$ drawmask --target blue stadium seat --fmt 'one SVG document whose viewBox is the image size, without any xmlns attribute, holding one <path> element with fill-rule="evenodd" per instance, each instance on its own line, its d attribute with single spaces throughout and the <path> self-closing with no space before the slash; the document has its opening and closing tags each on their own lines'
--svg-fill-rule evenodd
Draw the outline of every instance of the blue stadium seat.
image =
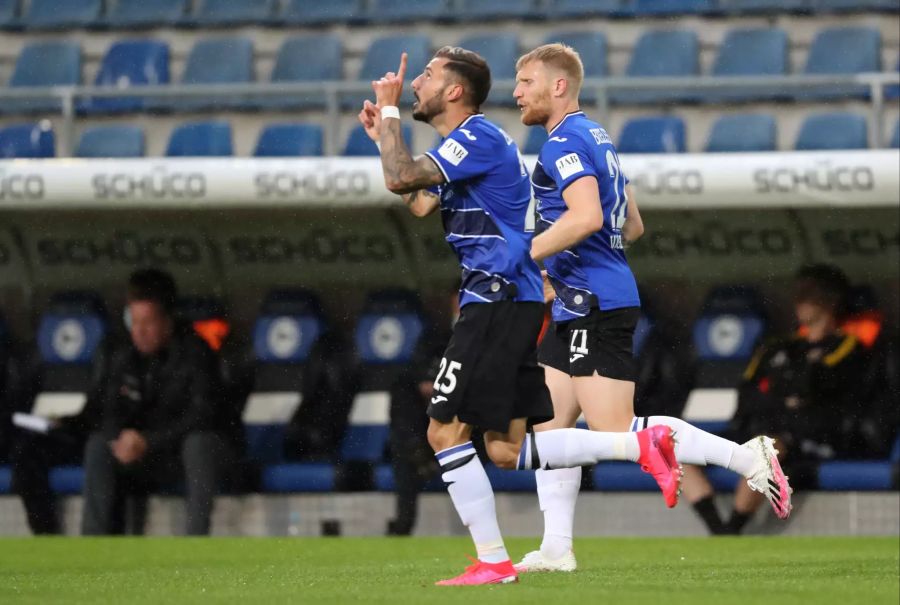
<svg viewBox="0 0 900 605">
<path fill-rule="evenodd" d="M 604 33 L 592 31 L 564 31 L 552 33 L 546 37 L 545 43 L 561 42 L 575 49 L 579 54 L 584 64 L 584 78 L 602 78 L 608 75 L 607 56 L 607 41 Z M 579 99 L 582 104 L 596 104 L 597 95 L 595 90 L 586 87 L 582 89 Z"/>
<path fill-rule="evenodd" d="M 190 51 L 181 80 L 183 84 L 225 84 L 248 83 L 254 82 L 253 43 L 249 38 L 235 36 L 199 40 Z M 194 97 L 176 100 L 162 104 L 181 111 L 202 111 L 212 109 L 241 109 L 252 108 L 254 101 L 249 101 L 238 95 L 229 95 L 226 99 L 221 97 L 202 99 Z"/>
<path fill-rule="evenodd" d="M 15 29 L 20 25 L 19 18 L 19 0 L 0 0 L 0 30 L 11 29 Z"/>
<path fill-rule="evenodd" d="M 889 146 L 895 149 L 900 149 L 900 120 L 899 118 L 893 131 Z"/>
<path fill-rule="evenodd" d="M 200 0 L 199 5 L 195 7 L 194 14 L 185 21 L 190 25 L 198 25 L 202 27 L 230 27 L 251 24 L 259 24 L 267 22 L 273 17 L 276 4 L 275 0 Z"/>
<path fill-rule="evenodd" d="M 84 478 L 84 469 L 80 466 L 57 466 L 51 468 L 49 474 L 49 481 L 51 490 L 56 494 L 61 495 L 74 495 L 82 493 Z"/>
<path fill-rule="evenodd" d="M 350 132 L 342 155 L 347 156 L 379 156 L 378 149 L 365 132 L 362 126 L 360 125 L 353 128 Z M 408 148 L 412 149 L 412 127 L 405 123 L 401 126 L 404 139 L 406 141 Z"/>
<path fill-rule="evenodd" d="M 310 124 L 271 124 L 266 126 L 260 135 L 253 156 L 260 157 L 320 156 L 323 156 L 323 131 L 321 126 Z"/>
<path fill-rule="evenodd" d="M 183 124 L 175 128 L 170 136 L 166 151 L 166 157 L 220 157 L 233 155 L 231 125 L 227 122 L 211 122 L 195 122 Z"/>
<path fill-rule="evenodd" d="M 491 70 L 492 87 L 487 100 L 487 104 L 514 105 L 515 101 L 511 90 L 504 91 L 496 87 L 496 82 L 500 80 L 514 80 L 516 75 L 515 64 L 520 55 L 518 37 L 517 33 L 505 32 L 495 32 L 493 33 L 475 34 L 467 36 L 458 41 L 457 45 L 480 54 L 487 62 Z"/>
<path fill-rule="evenodd" d="M 722 8 L 728 12 L 745 15 L 756 14 L 806 13 L 812 11 L 812 0 L 722 0 Z"/>
<path fill-rule="evenodd" d="M 335 488 L 335 468 L 332 464 L 324 463 L 314 463 L 294 464 L 286 463 L 282 464 L 269 465 L 263 469 L 261 480 L 261 487 L 264 492 L 279 493 L 313 492 L 332 492 Z"/>
<path fill-rule="evenodd" d="M 835 27 L 822 30 L 814 37 L 803 73 L 810 75 L 849 75 L 866 72 L 881 72 L 881 35 L 878 29 L 866 27 Z M 832 85 L 798 92 L 794 97 L 805 100 L 827 100 L 848 97 L 867 98 L 869 94 L 867 86 L 841 85 Z"/>
<path fill-rule="evenodd" d="M 550 15 L 557 18 L 604 17 L 630 17 L 634 15 L 634 0 L 556 0 L 550 4 L 549 11 Z"/>
<path fill-rule="evenodd" d="M 478 21 L 502 19 L 518 19 L 536 17 L 540 15 L 534 0 L 458 0 L 457 9 L 454 16 L 458 19 L 465 21 Z"/>
<path fill-rule="evenodd" d="M 890 12 L 897 13 L 900 9 L 900 5 L 894 0 L 810 0 L 816 13 L 825 13 L 829 12 L 838 13 Z"/>
<path fill-rule="evenodd" d="M 59 30 L 90 26 L 98 23 L 102 10 L 103 4 L 102 0 L 31 0 L 22 21 L 28 29 L 37 30 Z"/>
<path fill-rule="evenodd" d="M 139 29 L 166 26 L 173 26 L 181 23 L 187 12 L 187 0 L 154 0 L 150 3 L 146 0 L 118 0 L 109 8 L 105 23 L 110 27 L 120 29 Z"/>
<path fill-rule="evenodd" d="M 78 43 L 59 41 L 29 43 L 25 46 L 17 58 L 14 70 L 9 82 L 9 87 L 30 87 L 75 86 L 81 84 L 82 66 L 82 58 L 81 49 Z M 57 112 L 61 110 L 61 102 L 53 99 L 37 99 L 18 98 L 4 100 L 0 107 L 0 112 L 5 113 Z"/>
<path fill-rule="evenodd" d="M 681 118 L 668 116 L 660 117 L 636 118 L 628 121 L 623 128 L 616 150 L 622 153 L 678 153 L 686 151 L 685 134 L 685 124 Z"/>
<path fill-rule="evenodd" d="M 841 112 L 810 115 L 804 121 L 797 136 L 795 150 L 829 150 L 862 149 L 868 148 L 868 139 L 866 118 L 857 114 Z"/>
<path fill-rule="evenodd" d="M 670 16 L 692 14 L 708 14 L 716 12 L 718 7 L 718 2 L 715 0 L 635 0 L 634 7 L 635 13 L 637 17 L 655 17 Z"/>
<path fill-rule="evenodd" d="M 164 85 L 169 83 L 169 46 L 166 42 L 151 40 L 122 40 L 112 44 L 104 57 L 94 82 L 95 86 L 107 86 L 119 88 L 128 88 L 145 85 Z M 113 113 L 142 110 L 145 103 L 141 97 L 98 97 L 79 102 L 79 110 L 88 113 Z"/>
<path fill-rule="evenodd" d="M 897 488 L 892 479 L 893 471 L 893 465 L 887 461 L 836 461 L 821 462 L 818 471 L 818 486 L 820 490 L 835 491 L 888 491 Z"/>
<path fill-rule="evenodd" d="M 522 149 L 524 154 L 529 155 L 537 155 L 540 151 L 541 148 L 548 138 L 548 133 L 543 127 L 535 126 L 529 128 L 525 143 Z"/>
<path fill-rule="evenodd" d="M 776 125 L 774 116 L 767 114 L 736 114 L 723 116 L 716 120 L 711 129 L 706 146 L 706 152 L 758 152 L 775 151 L 777 146 Z"/>
<path fill-rule="evenodd" d="M 283 10 L 277 18 L 286 25 L 311 26 L 324 25 L 334 23 L 357 24 L 365 22 L 361 0 L 330 0 L 319 2 L 312 2 L 308 0 L 287 0 Z"/>
<path fill-rule="evenodd" d="M 305 83 L 325 81 L 339 81 L 343 79 L 343 49 L 340 37 L 334 34 L 313 34 L 291 37 L 285 40 L 279 49 L 271 75 L 271 82 L 276 83 Z M 267 108 L 290 109 L 323 108 L 326 103 L 325 95 L 320 92 L 315 94 L 301 96 L 297 94 L 260 97 L 259 104 Z M 315 62 L 307 59 L 312 56 L 316 56 Z"/>
<path fill-rule="evenodd" d="M 406 0 L 370 0 L 365 16 L 373 23 L 402 23 L 420 20 L 436 20 L 449 18 L 450 14 L 447 0 L 417 0 L 413 2 Z"/>
<path fill-rule="evenodd" d="M 0 495 L 7 495 L 11 493 L 11 468 L 3 464 L 0 468 Z"/>
<path fill-rule="evenodd" d="M 595 465 L 593 472 L 593 481 L 594 489 L 600 491 L 623 492 L 641 491 L 658 492 L 659 488 L 651 475 L 642 471 L 639 465 L 628 462 L 618 462 L 608 461 Z M 733 491 L 739 480 L 739 475 L 724 468 L 710 466 L 703 469 L 716 492 L 721 492 Z"/>
<path fill-rule="evenodd" d="M 668 77 L 695 76 L 700 74 L 699 51 L 699 43 L 696 33 L 692 31 L 671 30 L 647 31 L 639 38 L 635 46 L 625 74 L 629 77 Z M 611 91 L 610 98 L 614 103 L 625 104 L 640 104 L 695 100 L 699 94 L 670 87 L 668 89 L 655 91 L 651 90 Z"/>
<path fill-rule="evenodd" d="M 712 76 L 781 76 L 789 73 L 789 43 L 787 35 L 784 30 L 777 28 L 749 28 L 728 31 L 721 45 L 712 70 Z M 786 94 L 777 88 L 730 89 L 726 88 L 704 92 L 704 100 L 711 102 L 739 102 L 786 98 Z"/>
<path fill-rule="evenodd" d="M 120 158 L 143 157 L 145 152 L 145 136 L 142 128 L 128 125 L 111 125 L 109 126 L 99 126 L 88 129 L 82 133 L 75 150 L 74 156 L 84 158 Z"/>
<path fill-rule="evenodd" d="M 485 463 L 484 467 L 494 491 L 497 492 L 533 492 L 536 488 L 536 481 L 534 471 L 508 470 L 499 468 L 490 463 Z"/>
<path fill-rule="evenodd" d="M 47 121 L 36 124 L 28 124 L 12 125 L 0 128 L 0 158 L 50 158 L 55 156 L 55 144 L 54 133 Z"/>
<path fill-rule="evenodd" d="M 399 34 L 375 39 L 370 45 L 364 58 L 357 80 L 361 82 L 368 82 L 379 79 L 389 71 L 396 71 L 399 65 L 401 55 L 404 51 L 408 54 L 407 73 L 407 80 L 410 81 L 421 73 L 432 56 L 431 40 L 428 36 L 421 34 Z M 363 100 L 372 96 L 370 92 L 362 94 L 349 94 L 343 96 L 343 105 L 356 111 L 361 107 Z M 406 84 L 402 98 L 405 103 L 411 103 L 413 99 L 411 87 Z"/>
</svg>

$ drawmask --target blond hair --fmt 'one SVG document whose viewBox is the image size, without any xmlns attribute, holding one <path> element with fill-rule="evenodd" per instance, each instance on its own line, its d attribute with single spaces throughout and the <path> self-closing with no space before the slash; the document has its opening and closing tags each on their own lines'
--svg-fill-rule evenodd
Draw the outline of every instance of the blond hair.
<svg viewBox="0 0 900 605">
<path fill-rule="evenodd" d="M 539 61 L 547 66 L 562 71 L 566 76 L 569 84 L 577 96 L 584 78 L 584 70 L 582 61 L 578 52 L 570 46 L 560 43 L 552 43 L 540 46 L 522 56 L 517 60 L 516 67 L 517 71 L 521 70 L 525 65 L 534 61 Z"/>
</svg>

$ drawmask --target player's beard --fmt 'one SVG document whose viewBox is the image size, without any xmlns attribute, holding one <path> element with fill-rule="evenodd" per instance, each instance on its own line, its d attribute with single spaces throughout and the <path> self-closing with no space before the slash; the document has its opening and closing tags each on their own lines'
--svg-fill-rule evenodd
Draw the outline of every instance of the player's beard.
<svg viewBox="0 0 900 605">
<path fill-rule="evenodd" d="M 414 120 L 429 123 L 431 122 L 433 118 L 445 111 L 445 104 L 443 100 L 443 88 L 434 95 L 434 96 L 424 103 L 419 101 L 414 106 L 412 115 Z"/>
<path fill-rule="evenodd" d="M 545 126 L 550 118 L 550 95 L 548 91 L 544 91 L 541 95 L 536 98 L 534 102 L 528 104 L 521 116 L 521 120 L 524 125 L 531 126 Z"/>
</svg>

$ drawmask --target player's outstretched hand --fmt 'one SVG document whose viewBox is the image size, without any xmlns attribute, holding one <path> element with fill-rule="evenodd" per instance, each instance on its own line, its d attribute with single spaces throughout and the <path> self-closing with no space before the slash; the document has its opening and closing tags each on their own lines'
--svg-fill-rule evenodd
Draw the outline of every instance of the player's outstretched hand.
<svg viewBox="0 0 900 605">
<path fill-rule="evenodd" d="M 380 107 L 365 99 L 363 108 L 358 115 L 358 118 L 368 136 L 375 142 L 379 142 L 380 136 L 380 124 L 381 122 Z"/>
<path fill-rule="evenodd" d="M 380 80 L 372 81 L 372 86 L 376 96 L 376 103 L 379 107 L 394 106 L 398 106 L 401 98 L 403 83 L 405 76 L 407 65 L 407 53 L 401 53 L 400 65 L 397 72 L 388 72 Z"/>
</svg>

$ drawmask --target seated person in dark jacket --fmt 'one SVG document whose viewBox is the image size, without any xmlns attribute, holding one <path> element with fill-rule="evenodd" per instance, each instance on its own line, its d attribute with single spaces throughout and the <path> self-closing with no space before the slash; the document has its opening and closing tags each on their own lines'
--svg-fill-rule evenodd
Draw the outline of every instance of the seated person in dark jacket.
<svg viewBox="0 0 900 605">
<path fill-rule="evenodd" d="M 122 493 L 132 490 L 146 490 L 177 484 L 182 478 L 187 504 L 187 534 L 200 535 L 209 533 L 213 499 L 230 456 L 230 449 L 221 435 L 214 432 L 216 408 L 221 397 L 216 358 L 208 346 L 189 329 L 180 330 L 173 318 L 176 290 L 173 278 L 164 272 L 149 269 L 133 273 L 128 284 L 126 313 L 131 342 L 113 354 L 101 398 L 101 431 L 90 435 L 85 451 L 85 476 L 82 530 L 85 535 L 109 534 L 120 531 L 116 520 L 121 518 Z"/>
<path fill-rule="evenodd" d="M 733 438 L 740 442 L 760 433 L 775 436 L 781 463 L 795 486 L 810 487 L 814 484 L 818 462 L 841 454 L 843 418 L 864 408 L 865 386 L 859 380 L 866 363 L 866 356 L 854 337 L 841 330 L 849 284 L 845 275 L 834 266 L 812 265 L 799 270 L 793 288 L 794 314 L 800 329 L 793 337 L 761 346 L 747 367 L 739 391 L 738 408 L 730 428 Z M 764 500 L 740 481 L 735 491 L 734 506 L 730 520 L 723 524 L 712 506 L 712 489 L 701 472 L 693 468 L 685 471 L 685 492 L 705 492 L 695 506 L 712 533 L 738 533 Z"/>
</svg>

